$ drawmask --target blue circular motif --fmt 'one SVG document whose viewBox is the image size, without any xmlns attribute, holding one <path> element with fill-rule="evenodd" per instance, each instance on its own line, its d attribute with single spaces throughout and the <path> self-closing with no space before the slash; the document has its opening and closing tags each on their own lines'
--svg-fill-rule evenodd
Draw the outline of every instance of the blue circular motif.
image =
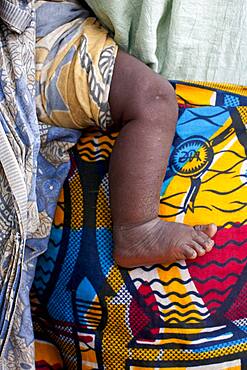
<svg viewBox="0 0 247 370">
<path fill-rule="evenodd" d="M 181 176 L 186 177 L 194 177 L 199 175 L 209 167 L 212 162 L 213 158 L 213 150 L 209 143 L 205 138 L 199 136 L 195 136 L 189 138 L 185 140 L 176 147 L 173 152 L 171 158 L 171 167 L 174 172 Z"/>
</svg>

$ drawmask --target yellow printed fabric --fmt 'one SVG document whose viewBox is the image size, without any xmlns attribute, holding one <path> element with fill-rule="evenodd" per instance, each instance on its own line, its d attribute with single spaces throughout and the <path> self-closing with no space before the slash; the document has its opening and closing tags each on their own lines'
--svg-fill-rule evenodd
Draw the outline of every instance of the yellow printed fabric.
<svg viewBox="0 0 247 370">
<path fill-rule="evenodd" d="M 111 124 L 111 120 L 108 101 L 111 81 L 117 50 L 117 46 L 108 33 L 87 10 L 83 9 L 80 4 L 74 1 L 48 1 L 36 0 L 37 21 L 36 65 L 37 107 L 39 120 L 44 123 L 67 128 L 84 128 L 96 125 L 105 130 Z M 47 21 L 52 14 L 52 20 Z"/>
<path fill-rule="evenodd" d="M 247 102 L 246 89 L 224 85 L 216 86 L 177 81 L 173 83 L 179 105 L 179 119 L 166 173 L 160 195 L 160 217 L 166 221 L 184 222 L 191 225 L 215 221 L 218 227 L 213 251 L 192 261 L 178 261 L 170 265 L 145 266 L 129 270 L 119 268 L 114 262 L 112 255 L 112 229 L 109 199 L 108 166 L 111 153 L 117 133 L 104 134 L 94 128 L 83 133 L 77 145 L 71 153 L 71 167 L 58 203 L 47 252 L 39 258 L 33 290 L 33 319 L 38 350 L 36 368 L 62 369 L 139 370 L 143 369 L 218 370 L 242 370 L 247 368 L 247 169 Z M 47 351 L 54 351 L 54 344 L 64 363 L 53 365 L 55 356 L 47 356 Z M 47 342 L 47 350 L 40 343 Z"/>
</svg>

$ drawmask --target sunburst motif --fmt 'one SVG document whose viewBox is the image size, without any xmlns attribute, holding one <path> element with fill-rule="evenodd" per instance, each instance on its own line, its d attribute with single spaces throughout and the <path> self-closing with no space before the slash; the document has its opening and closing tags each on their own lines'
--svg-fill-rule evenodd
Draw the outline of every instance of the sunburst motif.
<svg viewBox="0 0 247 370">
<path fill-rule="evenodd" d="M 181 176 L 188 177 L 196 176 L 206 169 L 210 165 L 213 158 L 213 151 L 210 145 L 204 138 L 200 137 L 191 137 L 186 140 L 180 144 L 176 147 L 171 158 L 171 166 L 174 172 Z"/>
</svg>

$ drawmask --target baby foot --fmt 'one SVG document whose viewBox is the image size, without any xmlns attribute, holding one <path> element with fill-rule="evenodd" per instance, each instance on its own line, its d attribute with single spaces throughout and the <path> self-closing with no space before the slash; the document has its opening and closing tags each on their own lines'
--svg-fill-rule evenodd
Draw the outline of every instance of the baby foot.
<svg viewBox="0 0 247 370">
<path fill-rule="evenodd" d="M 138 225 L 114 227 L 113 232 L 115 248 L 114 249 L 114 258 L 119 265 L 126 268 L 159 263 L 168 264 L 179 260 L 192 259 L 202 256 L 213 248 L 214 242 L 211 238 L 215 235 L 217 228 L 216 224 L 200 225 L 194 227 L 174 222 L 165 222 L 158 218 Z"/>
</svg>

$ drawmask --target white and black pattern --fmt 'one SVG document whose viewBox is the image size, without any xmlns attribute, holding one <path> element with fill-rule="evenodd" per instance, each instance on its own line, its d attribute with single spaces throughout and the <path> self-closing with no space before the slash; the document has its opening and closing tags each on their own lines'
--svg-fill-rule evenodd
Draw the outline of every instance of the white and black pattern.
<svg viewBox="0 0 247 370">
<path fill-rule="evenodd" d="M 33 17 L 32 5 L 30 1 L 21 10 L 19 1 L 11 2 L 6 0 L 1 2 L 0 16 L 5 24 L 1 23 L 0 38 L 0 127 L 0 151 L 1 171 L 0 192 L 1 196 L 0 209 L 1 237 L 0 241 L 1 257 L 0 263 L 1 315 L 1 327 L 0 352 L 1 356 L 0 369 L 16 369 L 33 368 L 34 361 L 30 334 L 28 332 L 21 338 L 19 329 L 15 334 L 14 341 L 12 327 L 19 328 L 23 325 L 25 307 L 23 299 L 20 299 L 20 295 L 25 296 L 27 301 L 30 287 L 22 274 L 27 222 L 27 206 L 28 196 L 34 203 L 34 178 L 39 144 L 38 127 L 35 111 L 34 98 L 34 43 L 35 31 Z M 22 94 L 18 90 L 22 85 Z M 20 360 L 18 365 L 16 358 Z M 24 286 L 25 290 L 20 293 Z"/>
<path fill-rule="evenodd" d="M 86 36 L 83 36 L 81 44 L 80 51 L 81 64 L 82 66 L 86 71 L 88 75 L 88 82 L 89 92 L 94 101 L 100 106 L 103 96 L 104 92 L 103 88 L 97 79 L 95 69 L 93 65 L 92 59 L 88 53 L 87 50 L 87 40 Z"/>
<path fill-rule="evenodd" d="M 31 321 L 29 294 L 35 270 L 35 257 L 45 249 L 44 245 L 39 246 L 39 242 L 34 237 L 40 238 L 45 244 L 45 238 L 48 238 L 52 218 L 48 214 L 48 206 L 55 209 L 57 199 L 46 199 L 46 202 L 38 212 L 36 180 L 38 170 L 43 173 L 43 183 L 45 175 L 49 173 L 45 168 L 46 164 L 45 159 L 47 149 L 40 155 L 40 136 L 35 104 L 35 17 L 32 0 L 25 2 L 18 0 L 0 0 L 0 7 L 0 161 L 0 260 L 0 302 L 1 306 L 0 317 L 1 322 L 0 333 L 0 369 L 35 369 L 33 333 Z M 72 146 L 73 139 L 63 133 L 62 144 L 57 133 L 48 128 L 42 131 L 43 136 L 43 149 L 49 140 L 53 142 L 54 151 L 58 151 L 57 147 L 68 147 L 67 139 Z M 61 182 L 66 174 L 66 168 L 61 170 L 59 165 L 64 166 L 64 159 L 59 163 L 51 163 L 51 167 L 60 170 L 58 181 L 54 172 L 54 182 Z M 27 236 L 34 238 L 28 241 L 29 247 L 25 246 Z M 39 225 L 39 231 L 35 236 L 33 233 Z"/>
<path fill-rule="evenodd" d="M 101 53 L 101 55 L 99 61 L 99 69 L 101 73 L 103 82 L 106 84 L 110 84 L 113 72 L 113 70 L 115 62 L 115 50 L 113 46 L 112 46 L 105 48 Z"/>
<path fill-rule="evenodd" d="M 110 85 L 112 77 L 115 60 L 116 47 L 111 46 L 103 50 L 101 53 L 98 67 L 101 75 L 101 79 L 99 80 L 93 64 L 92 59 L 87 51 L 87 44 L 88 42 L 86 36 L 84 36 L 81 43 L 80 52 L 81 66 L 87 71 L 88 77 L 88 83 L 89 93 L 92 98 L 99 107 L 99 111 L 98 124 L 101 129 L 105 130 L 110 127 L 113 123 L 111 116 L 109 103 L 108 101 L 109 97 Z"/>
</svg>

